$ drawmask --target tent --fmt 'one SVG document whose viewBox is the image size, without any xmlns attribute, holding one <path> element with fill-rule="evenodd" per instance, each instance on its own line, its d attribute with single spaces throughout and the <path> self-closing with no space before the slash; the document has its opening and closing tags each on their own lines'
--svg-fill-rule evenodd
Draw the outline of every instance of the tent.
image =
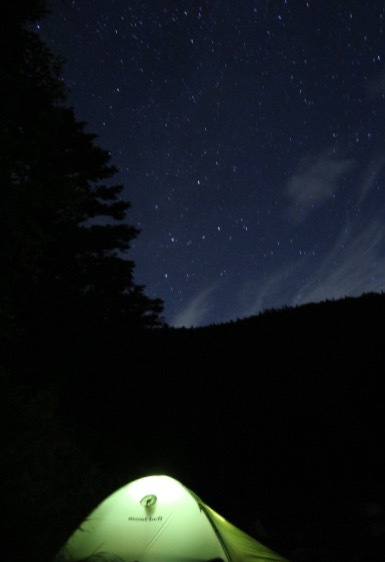
<svg viewBox="0 0 385 562">
<path fill-rule="evenodd" d="M 101 503 L 71 536 L 58 555 L 55 561 L 163 562 L 260 562 L 264 561 L 283 562 L 283 558 L 260 543 L 227 521 L 202 501 L 192 492 L 178 481 L 166 475 L 155 475 L 138 479 L 119 489 Z"/>
</svg>

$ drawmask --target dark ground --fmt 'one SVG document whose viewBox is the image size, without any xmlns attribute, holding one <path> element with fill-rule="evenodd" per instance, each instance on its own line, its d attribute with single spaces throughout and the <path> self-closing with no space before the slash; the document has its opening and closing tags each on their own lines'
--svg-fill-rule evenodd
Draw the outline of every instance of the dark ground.
<svg viewBox="0 0 385 562">
<path fill-rule="evenodd" d="M 259 316 L 234 323 L 191 330 L 166 328 L 140 334 L 129 334 L 117 326 L 107 334 L 91 328 L 86 333 L 73 329 L 64 335 L 61 329 L 35 335 L 9 351 L 3 362 L 1 382 L 4 400 L 2 425 L 5 511 L 9 514 L 5 560 L 48 561 L 86 514 L 107 494 L 132 479 L 153 473 L 166 473 L 180 480 L 231 522 L 295 562 L 374 561 L 385 560 L 384 433 L 385 295 L 365 295 L 356 298 L 267 312 Z"/>
</svg>

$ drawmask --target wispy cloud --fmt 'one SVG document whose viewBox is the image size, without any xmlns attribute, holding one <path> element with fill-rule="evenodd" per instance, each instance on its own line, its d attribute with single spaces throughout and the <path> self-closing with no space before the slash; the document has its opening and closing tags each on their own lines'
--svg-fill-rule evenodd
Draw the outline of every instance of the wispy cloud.
<svg viewBox="0 0 385 562">
<path fill-rule="evenodd" d="M 385 290 L 385 223 L 378 218 L 385 209 L 376 209 L 375 216 L 370 201 L 370 195 L 385 165 L 385 158 L 377 155 L 371 161 L 363 173 L 355 191 L 356 205 L 361 211 L 354 219 L 347 219 L 341 224 L 336 236 L 318 262 L 311 256 L 285 262 L 262 281 L 251 280 L 245 281 L 238 290 L 236 298 L 239 308 L 238 317 L 255 315 L 269 308 L 287 305 L 292 306 L 309 302 L 318 302 L 328 299 L 350 296 L 358 296 L 365 292 Z M 326 157 L 319 157 L 303 167 L 297 183 L 297 198 L 295 204 L 305 206 L 302 217 L 306 216 L 308 200 L 304 193 L 305 185 L 313 186 L 313 192 L 318 193 L 320 200 L 333 192 L 339 179 L 343 173 L 347 173 L 353 168 L 354 162 L 350 160 L 329 161 Z M 331 163 L 331 172 L 326 174 L 325 167 Z"/>
<path fill-rule="evenodd" d="M 383 251 L 383 246 L 385 238 L 385 225 L 376 221 L 367 224 L 357 232 L 348 232 L 347 228 L 341 233 L 334 245 L 326 255 L 314 273 L 312 278 L 301 290 L 301 302 L 316 302 L 330 298 L 340 298 L 346 296 L 358 296 L 364 292 L 384 290 L 385 284 L 385 257 Z"/>
<path fill-rule="evenodd" d="M 204 324 L 211 307 L 211 298 L 216 287 L 213 285 L 202 290 L 192 299 L 187 304 L 171 321 L 170 324 L 175 327 L 184 327 L 188 328 L 193 326 L 197 326 Z"/>
<path fill-rule="evenodd" d="M 368 82 L 366 89 L 367 95 L 368 93 L 369 98 L 377 98 L 382 96 L 385 92 L 385 72 L 382 72 Z"/>
<path fill-rule="evenodd" d="M 374 156 L 367 169 L 364 173 L 360 188 L 358 200 L 357 201 L 358 205 L 361 205 L 368 196 L 377 179 L 385 164 L 385 156 Z"/>
<path fill-rule="evenodd" d="M 288 210 L 288 214 L 291 219 L 297 222 L 304 221 L 308 216 L 311 211 L 321 206 L 334 195 L 338 188 L 340 180 L 347 174 L 351 172 L 355 165 L 354 160 L 345 158 L 339 158 L 334 154 L 327 151 L 313 157 L 307 157 L 302 159 L 299 164 L 296 172 L 289 181 L 287 187 L 287 193 L 290 203 Z"/>
<path fill-rule="evenodd" d="M 293 283 L 292 279 L 299 269 L 299 264 L 293 263 L 288 263 L 274 271 L 266 278 L 262 280 L 247 280 L 242 283 L 239 288 L 235 300 L 238 304 L 237 317 L 241 318 L 258 314 L 267 309 L 279 306 L 279 302 L 283 305 L 288 302 L 286 299 L 290 300 L 292 292 L 288 291 L 288 287 L 293 287 Z"/>
<path fill-rule="evenodd" d="M 359 296 L 365 292 L 385 290 L 385 257 L 384 253 L 385 231 L 385 225 L 378 222 L 370 222 L 355 232 L 345 224 L 333 244 L 317 266 L 311 265 L 310 260 L 302 259 L 287 263 L 273 272 L 261 283 L 246 281 L 240 286 L 235 299 L 239 305 L 237 317 L 239 318 L 256 315 L 268 309 L 287 305 L 292 306 L 313 302 L 319 302 L 329 299 L 342 298 L 346 296 Z M 304 269 L 307 275 L 304 282 Z"/>
<path fill-rule="evenodd" d="M 357 209 L 357 213 L 351 211 L 341 223 L 334 239 L 330 239 L 329 246 L 320 254 L 310 252 L 299 257 L 283 259 L 282 264 L 270 271 L 264 271 L 263 276 L 256 278 L 237 276 L 239 282 L 235 290 L 232 281 L 214 283 L 198 292 L 175 317 L 171 324 L 177 327 L 198 326 L 256 315 L 268 309 L 340 298 L 347 296 L 359 296 L 365 292 L 385 290 L 385 221 L 380 220 L 385 214 L 385 202 L 383 208 L 376 207 L 371 197 L 374 188 L 379 187 L 385 165 L 385 157 L 375 155 L 357 178 L 357 184 L 351 194 L 351 209 Z M 338 183 L 344 174 L 350 173 L 355 165 L 354 161 L 321 155 L 300 165 L 296 181 L 291 180 L 292 206 L 291 212 L 296 216 L 296 206 L 302 206 L 301 218 L 306 218 L 312 208 L 310 200 L 320 205 L 338 189 Z M 217 311 L 221 315 L 215 318 Z M 314 193 L 311 199 L 309 193 Z"/>
</svg>

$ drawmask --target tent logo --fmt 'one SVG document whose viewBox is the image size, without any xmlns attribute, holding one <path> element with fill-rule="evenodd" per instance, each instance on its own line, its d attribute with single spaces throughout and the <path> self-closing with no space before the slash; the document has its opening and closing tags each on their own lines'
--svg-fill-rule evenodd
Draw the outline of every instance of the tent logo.
<svg viewBox="0 0 385 562">
<path fill-rule="evenodd" d="M 145 507 L 149 507 L 153 506 L 156 502 L 157 501 L 157 497 L 155 495 L 151 494 L 150 495 L 146 495 L 140 500 L 140 504 Z"/>
</svg>

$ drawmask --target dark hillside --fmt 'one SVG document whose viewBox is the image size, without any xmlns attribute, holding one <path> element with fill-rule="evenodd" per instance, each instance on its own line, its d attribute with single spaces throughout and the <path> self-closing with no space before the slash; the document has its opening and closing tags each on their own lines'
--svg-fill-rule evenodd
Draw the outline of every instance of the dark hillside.
<svg viewBox="0 0 385 562">
<path fill-rule="evenodd" d="M 349 560 L 366 561 L 383 559 L 385 534 L 384 439 L 383 377 L 385 372 L 385 296 L 370 294 L 359 297 L 267 312 L 259 316 L 227 324 L 195 329 L 161 328 L 130 335 L 118 326 L 113 333 L 87 332 L 33 341 L 5 364 L 4 388 L 8 395 L 5 421 L 12 424 L 12 431 L 5 436 L 9 459 L 7 471 L 12 471 L 8 511 L 24 505 L 18 524 L 23 527 L 36 508 L 34 502 L 42 502 L 30 539 L 32 550 L 39 520 L 52 522 L 43 531 L 54 550 L 95 503 L 127 480 L 154 472 L 165 472 L 181 480 L 226 518 L 294 560 Z M 32 485 L 33 494 L 27 507 L 22 499 Z M 60 518 L 54 506 L 60 506 Z"/>
</svg>

